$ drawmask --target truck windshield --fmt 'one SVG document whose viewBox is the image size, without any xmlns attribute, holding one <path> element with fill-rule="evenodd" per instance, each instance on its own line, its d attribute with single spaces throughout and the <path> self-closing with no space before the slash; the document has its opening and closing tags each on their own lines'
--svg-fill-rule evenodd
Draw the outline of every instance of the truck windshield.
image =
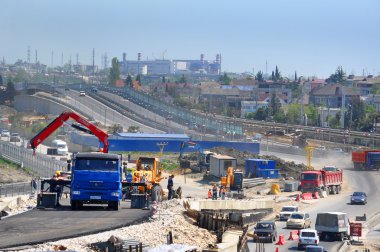
<svg viewBox="0 0 380 252">
<path fill-rule="evenodd" d="M 77 159 L 75 162 L 75 170 L 87 170 L 106 171 L 118 171 L 118 161 L 116 160 L 95 159 L 94 159 Z"/>
<path fill-rule="evenodd" d="M 316 174 L 302 174 L 302 175 L 301 179 L 304 180 L 316 180 L 317 177 Z"/>
</svg>

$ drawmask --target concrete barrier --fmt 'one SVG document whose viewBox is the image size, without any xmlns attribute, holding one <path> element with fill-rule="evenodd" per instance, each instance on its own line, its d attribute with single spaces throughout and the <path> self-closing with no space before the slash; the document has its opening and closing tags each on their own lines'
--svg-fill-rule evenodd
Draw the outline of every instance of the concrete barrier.
<svg viewBox="0 0 380 252">
<path fill-rule="evenodd" d="M 243 210 L 266 209 L 273 209 L 276 203 L 272 200 L 266 200 L 262 199 L 256 200 L 235 200 L 231 199 L 233 200 L 207 200 L 189 201 L 190 208 L 194 210 L 200 211 L 201 210 L 216 210 L 220 209 L 227 210 Z"/>
</svg>

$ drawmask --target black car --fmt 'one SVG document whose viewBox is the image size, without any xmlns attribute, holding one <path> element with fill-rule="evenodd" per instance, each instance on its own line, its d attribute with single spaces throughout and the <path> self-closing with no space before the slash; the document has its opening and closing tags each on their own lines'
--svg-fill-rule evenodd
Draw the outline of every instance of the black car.
<svg viewBox="0 0 380 252">
<path fill-rule="evenodd" d="M 354 192 L 351 196 L 351 204 L 363 204 L 363 205 L 367 203 L 367 196 L 365 192 Z"/>
<path fill-rule="evenodd" d="M 271 221 L 265 221 L 261 222 L 258 222 L 255 227 L 254 230 L 254 236 L 255 236 L 254 240 L 257 242 L 272 242 L 276 241 L 277 233 L 276 226 L 275 222 Z"/>
</svg>

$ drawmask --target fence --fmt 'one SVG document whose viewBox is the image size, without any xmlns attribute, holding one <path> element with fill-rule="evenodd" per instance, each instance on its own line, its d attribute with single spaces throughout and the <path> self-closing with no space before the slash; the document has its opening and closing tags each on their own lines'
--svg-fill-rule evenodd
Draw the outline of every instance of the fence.
<svg viewBox="0 0 380 252">
<path fill-rule="evenodd" d="M 67 167 L 67 162 L 59 161 L 40 153 L 33 154 L 33 150 L 22 147 L 17 146 L 8 142 L 0 141 L 0 157 L 7 160 L 11 161 L 19 165 L 24 168 L 27 168 L 31 170 L 39 177 L 51 177 L 54 172 L 58 170 L 66 171 Z M 21 194 L 21 192 L 29 193 L 32 189 L 30 181 L 23 183 L 18 183 L 6 184 L 0 185 L 0 197 L 8 195 L 14 195 Z"/>
<path fill-rule="evenodd" d="M 31 182 L 17 182 L 19 183 L 4 184 L 0 185 L 0 198 L 2 197 L 6 197 L 20 195 L 30 194 L 34 192 L 35 188 L 34 189 Z"/>
</svg>

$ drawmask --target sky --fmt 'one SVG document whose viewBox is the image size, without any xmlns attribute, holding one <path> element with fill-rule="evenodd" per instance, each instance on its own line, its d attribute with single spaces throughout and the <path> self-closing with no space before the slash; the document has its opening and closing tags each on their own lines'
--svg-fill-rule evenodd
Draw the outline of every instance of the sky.
<svg viewBox="0 0 380 252">
<path fill-rule="evenodd" d="M 70 56 L 74 64 L 78 53 L 80 64 L 92 64 L 92 50 L 95 49 L 95 64 L 101 65 L 101 55 L 107 54 L 109 63 L 114 56 L 121 60 L 123 52 L 127 53 L 127 59 L 136 61 L 139 51 L 144 59 L 199 59 L 202 52 L 207 60 L 214 60 L 217 53 L 222 54 L 222 71 L 233 72 L 254 72 L 261 71 L 270 73 L 277 65 L 283 76 L 292 77 L 297 70 L 297 76 L 315 76 L 326 78 L 340 66 L 349 74 L 362 75 L 364 69 L 365 74 L 380 75 L 380 0 L 191 0 L 54 0 L 0 0 L 0 61 L 3 57 L 7 63 L 13 63 L 18 59 L 27 60 L 27 51 L 29 46 L 31 51 L 31 62 L 35 62 L 35 51 L 40 62 L 50 66 L 52 53 L 54 66 L 61 65 L 62 53 L 64 63 L 69 62 Z"/>
</svg>

